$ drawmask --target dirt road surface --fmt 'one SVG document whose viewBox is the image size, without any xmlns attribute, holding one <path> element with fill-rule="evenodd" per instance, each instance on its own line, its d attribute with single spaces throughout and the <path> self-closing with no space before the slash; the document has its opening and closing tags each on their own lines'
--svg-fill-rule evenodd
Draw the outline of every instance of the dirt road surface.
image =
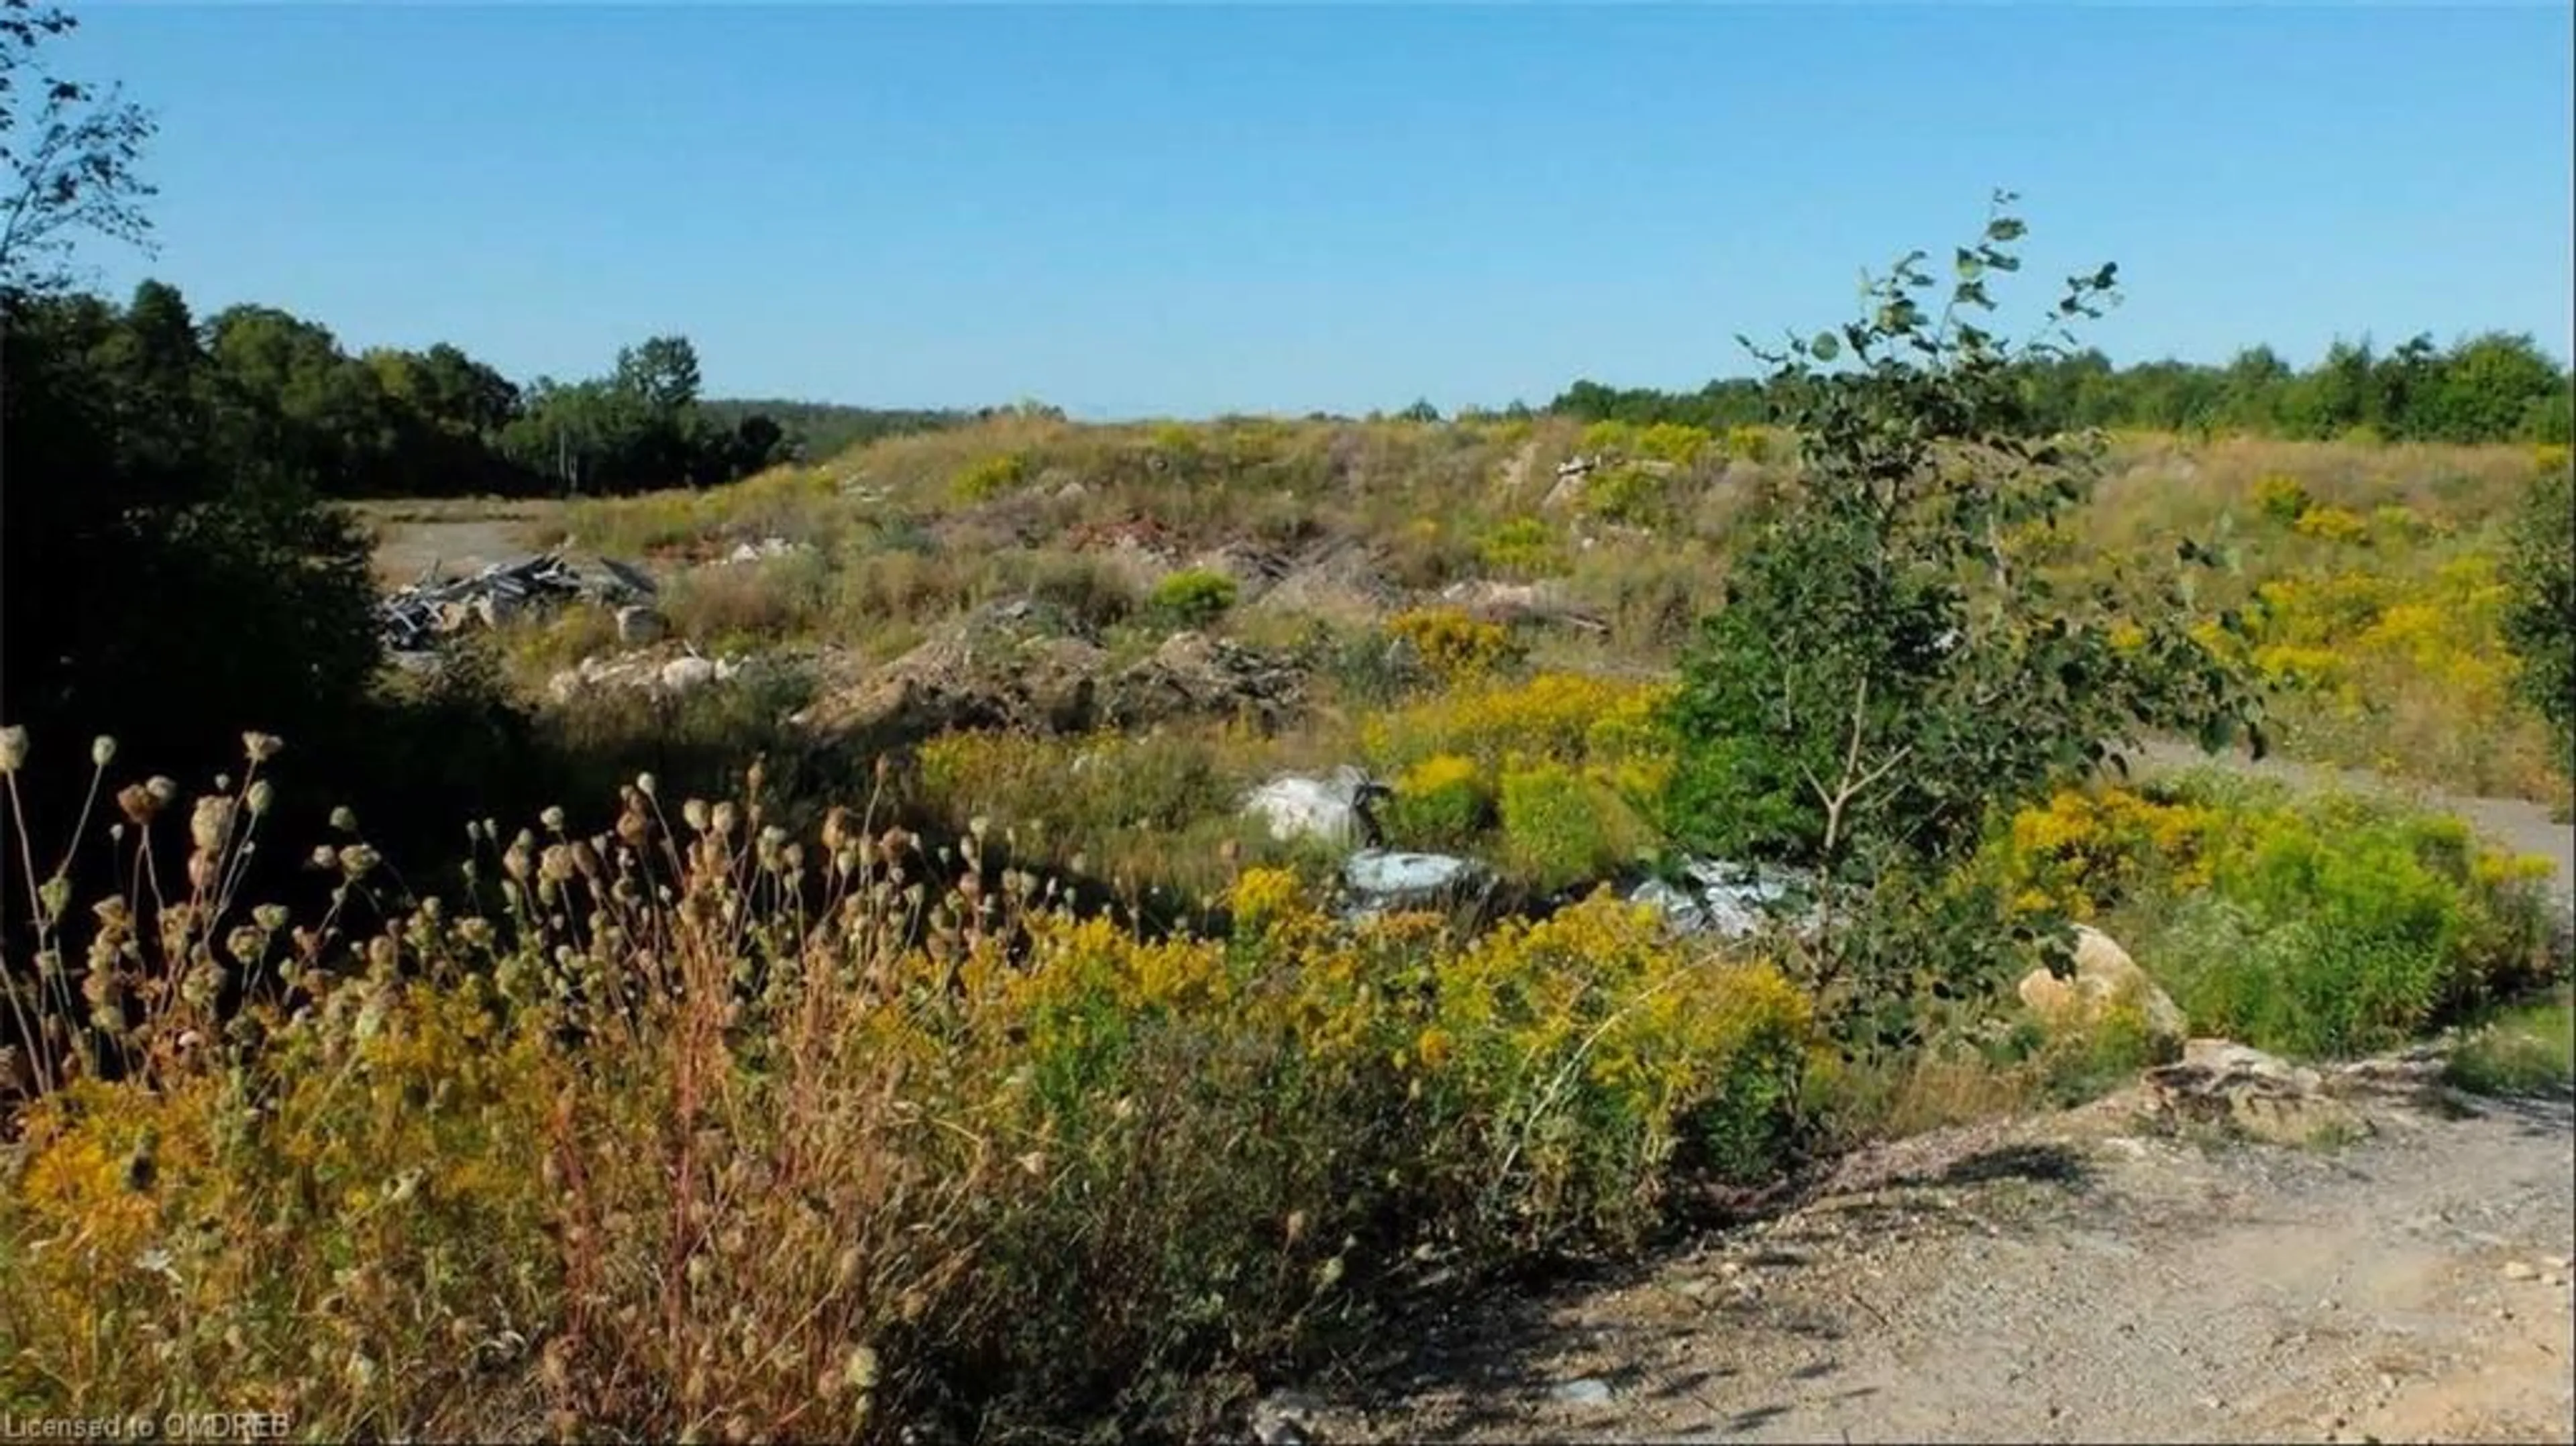
<svg viewBox="0 0 2576 1446">
<path fill-rule="evenodd" d="M 2370 1104 L 2374 1135 L 2339 1147 L 2288 1148 L 2138 1133 L 2116 1098 L 2066 1116 L 1941 1132 L 1854 1157 L 1820 1199 L 1767 1224 L 1704 1239 L 1616 1281 L 1497 1306 L 1430 1333 L 1416 1353 L 1311 1385 L 1299 1423 L 1312 1441 L 1587 1441 L 2571 1441 L 2576 1403 L 2568 1256 L 2576 1255 L 2576 1136 L 2566 1104 L 2476 1104 L 2390 1097 Z"/>
<path fill-rule="evenodd" d="M 373 563 L 380 584 L 394 588 L 418 582 L 433 566 L 442 578 L 469 575 L 488 565 L 513 561 L 539 551 L 561 516 L 560 505 L 548 502 L 443 501 L 362 504 L 354 509 L 375 535 Z"/>
</svg>

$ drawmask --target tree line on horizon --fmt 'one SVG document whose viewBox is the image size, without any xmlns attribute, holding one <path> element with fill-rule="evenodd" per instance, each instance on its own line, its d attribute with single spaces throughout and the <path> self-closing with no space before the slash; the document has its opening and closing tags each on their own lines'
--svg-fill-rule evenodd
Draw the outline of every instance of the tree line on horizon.
<svg viewBox="0 0 2576 1446">
<path fill-rule="evenodd" d="M 704 398 L 698 352 L 686 335 L 656 335 L 620 350 L 608 370 L 590 379 L 516 381 L 454 344 L 348 351 L 327 326 L 274 306 L 238 304 L 199 320 L 175 285 L 149 279 L 122 305 L 78 289 L 19 299 L 11 319 L 24 344 L 52 348 L 98 392 L 132 402 L 130 424 L 174 447 L 173 429 L 250 431 L 233 438 L 291 466 L 324 498 L 608 495 L 733 481 L 781 463 L 818 460 L 879 437 L 966 425 L 997 408 L 893 409 L 820 402 Z M 2367 342 L 2339 342 L 2305 370 L 2258 345 L 2223 366 L 2160 360 L 2117 367 L 2098 350 L 2020 364 L 2017 373 L 2028 425 L 2038 430 L 2113 427 L 2184 433 L 2234 432 L 2312 440 L 2356 437 L 2467 443 L 2568 441 L 2576 418 L 2576 380 L 2527 335 L 2487 332 L 2443 349 L 2421 335 L 2386 353 Z M 1775 410 L 1762 379 L 1720 378 L 1692 392 L 1575 381 L 1542 411 L 1587 422 L 1678 423 L 1716 430 L 1763 423 Z M 1394 416 L 1429 423 L 1441 414 L 1420 401 Z M 1517 404 L 1499 415 L 1530 416 Z"/>
<path fill-rule="evenodd" d="M 16 297 L 10 319 L 25 345 L 45 347 L 56 363 L 81 371 L 92 389 L 146 403 L 134 420 L 149 429 L 253 427 L 263 450 L 305 476 L 318 494 L 339 499 L 473 495 L 530 496 L 610 494 L 735 480 L 776 464 L 833 453 L 876 436 L 961 424 L 973 414 L 793 402 L 706 400 L 696 348 L 685 335 L 656 335 L 621 349 L 606 373 L 570 382 L 543 375 L 522 384 L 450 342 L 419 350 L 375 346 L 351 353 L 325 325 L 273 306 L 241 303 L 200 320 L 174 285 L 147 279 L 122 306 L 92 292 L 67 288 Z"/>
<path fill-rule="evenodd" d="M 2576 375 L 2544 352 L 2529 334 L 2487 332 L 2442 348 L 2423 334 L 2382 353 L 2369 340 L 2337 341 L 2313 367 L 2295 368 L 2269 346 L 2250 347 L 2222 366 L 2165 360 L 2116 366 L 2098 349 L 2018 362 L 2014 368 L 2025 426 L 2042 433 L 2096 427 L 2192 434 L 2239 433 L 2305 440 L 2365 438 L 2393 441 L 2568 443 L 2576 429 Z M 1676 423 L 1716 430 L 1765 422 L 1774 409 L 1762 380 L 1725 377 L 1688 393 L 1578 381 L 1549 403 L 1548 412 L 1589 422 Z"/>
</svg>

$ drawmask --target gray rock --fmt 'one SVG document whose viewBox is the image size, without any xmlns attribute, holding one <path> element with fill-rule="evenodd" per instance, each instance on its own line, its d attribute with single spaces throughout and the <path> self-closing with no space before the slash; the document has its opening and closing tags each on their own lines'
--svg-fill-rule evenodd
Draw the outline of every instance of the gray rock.
<svg viewBox="0 0 2576 1446">
<path fill-rule="evenodd" d="M 1383 913 L 1444 908 L 1476 898 L 1493 884 L 1491 871 L 1476 861 L 1445 855 L 1390 851 L 1370 847 L 1353 854 L 1345 863 L 1342 880 L 1351 897 L 1349 916 L 1362 918 Z"/>
<path fill-rule="evenodd" d="M 1342 847 L 1367 844 L 1374 838 L 1374 825 L 1368 814 L 1370 803 L 1386 791 L 1362 770 L 1345 764 L 1324 777 L 1285 776 L 1271 780 L 1252 791 L 1246 801 L 1245 812 L 1266 822 L 1274 838 L 1284 841 L 1307 838 Z"/>
<path fill-rule="evenodd" d="M 1751 936 L 1769 923 L 1784 920 L 1804 929 L 1815 921 L 1805 896 L 1813 880 L 1793 871 L 1710 860 L 1695 860 L 1685 866 L 1680 884 L 1651 879 L 1631 892 L 1631 901 L 1653 906 L 1676 932 L 1735 940 Z"/>
<path fill-rule="evenodd" d="M 728 680 L 736 670 L 728 663 L 693 655 L 673 659 L 663 665 L 658 674 L 658 681 L 664 691 L 674 694 L 684 693 L 717 682 Z"/>
<path fill-rule="evenodd" d="M 811 544 L 791 541 L 782 537 L 770 536 L 758 540 L 738 543 L 717 565 L 729 565 L 750 563 L 812 551 Z"/>
<path fill-rule="evenodd" d="M 2335 1135 L 2364 1135 L 2374 1131 L 2368 1116 L 2329 1091 L 2325 1077 L 2316 1070 L 2294 1065 L 2248 1046 L 2224 1040 L 2196 1039 L 2187 1042 L 2182 1060 L 2148 1071 L 2143 1081 L 2150 1112 L 2190 1123 L 2219 1126 L 2249 1137 L 2280 1143 L 2304 1143 Z"/>
<path fill-rule="evenodd" d="M 1608 1382 L 1594 1377 L 1585 1377 L 1561 1383 L 1553 1387 L 1549 1393 L 1551 1399 L 1560 1403 L 1583 1406 L 1605 1406 L 1613 1401 L 1615 1393 Z"/>
<path fill-rule="evenodd" d="M 645 646 L 660 641 L 668 635 L 668 624 L 662 615 L 651 606 L 631 605 L 618 608 L 615 614 L 617 635 L 620 645 L 632 647 Z"/>
</svg>

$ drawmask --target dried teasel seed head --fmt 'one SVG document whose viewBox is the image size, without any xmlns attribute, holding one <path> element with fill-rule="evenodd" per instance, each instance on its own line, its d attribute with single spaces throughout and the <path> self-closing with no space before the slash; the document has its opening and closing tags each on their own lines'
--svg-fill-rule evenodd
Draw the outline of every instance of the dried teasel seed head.
<svg viewBox="0 0 2576 1446">
<path fill-rule="evenodd" d="M 209 853 L 219 853 L 229 841 L 236 814 L 235 801 L 228 797 L 210 795 L 198 799 L 194 807 L 190 824 L 191 840 L 198 848 Z"/>
</svg>

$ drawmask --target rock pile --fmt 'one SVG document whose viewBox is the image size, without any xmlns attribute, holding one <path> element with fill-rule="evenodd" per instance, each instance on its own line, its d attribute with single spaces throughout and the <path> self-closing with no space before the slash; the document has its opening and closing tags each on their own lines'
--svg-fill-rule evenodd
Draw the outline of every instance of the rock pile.
<svg viewBox="0 0 2576 1446">
<path fill-rule="evenodd" d="M 1130 730 L 1178 718 L 1248 716 L 1265 729 L 1283 723 L 1303 701 L 1303 677 L 1288 663 L 1255 649 L 1195 632 L 1176 634 L 1143 659 L 1121 670 L 1076 621 L 1060 611 L 1023 598 L 979 609 L 883 667 L 825 695 L 796 718 L 801 725 L 826 734 L 918 737 L 949 730 L 989 728 L 1064 734 L 1106 726 Z"/>
</svg>

